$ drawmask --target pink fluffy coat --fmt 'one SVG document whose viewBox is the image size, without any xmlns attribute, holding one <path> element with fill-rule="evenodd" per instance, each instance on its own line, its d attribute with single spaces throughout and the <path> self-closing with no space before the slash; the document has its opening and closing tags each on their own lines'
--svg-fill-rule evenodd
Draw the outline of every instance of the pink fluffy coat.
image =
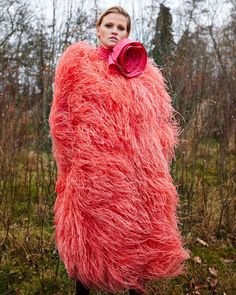
<svg viewBox="0 0 236 295">
<path fill-rule="evenodd" d="M 56 71 L 54 95 L 49 121 L 53 145 L 53 152 L 58 168 L 58 177 L 56 185 L 57 198 L 54 206 L 56 233 L 56 243 L 61 259 L 64 263 L 69 276 L 78 279 L 88 286 L 114 292 L 129 288 L 145 291 L 145 282 L 152 279 L 165 278 L 178 275 L 183 271 L 183 261 L 188 258 L 187 252 L 183 249 L 176 211 L 178 204 L 178 196 L 170 174 L 169 168 L 178 136 L 178 129 L 174 118 L 170 98 L 166 90 L 165 83 L 159 70 L 150 59 L 144 73 L 139 77 L 127 79 L 120 75 L 109 72 L 107 61 L 102 59 L 95 48 L 90 46 L 85 42 L 78 42 L 67 49 L 62 56 Z"/>
</svg>

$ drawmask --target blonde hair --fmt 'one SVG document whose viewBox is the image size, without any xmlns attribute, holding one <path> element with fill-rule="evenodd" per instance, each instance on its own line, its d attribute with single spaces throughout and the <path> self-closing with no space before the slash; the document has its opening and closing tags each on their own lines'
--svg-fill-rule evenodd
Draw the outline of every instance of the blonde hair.
<svg viewBox="0 0 236 295">
<path fill-rule="evenodd" d="M 102 12 L 102 13 L 99 17 L 96 23 L 96 27 L 99 27 L 101 25 L 103 18 L 107 15 L 111 13 L 114 13 L 121 14 L 126 17 L 128 22 L 127 23 L 127 28 L 128 36 L 131 30 L 131 20 L 130 16 L 127 11 L 120 6 L 113 6 Z"/>
</svg>

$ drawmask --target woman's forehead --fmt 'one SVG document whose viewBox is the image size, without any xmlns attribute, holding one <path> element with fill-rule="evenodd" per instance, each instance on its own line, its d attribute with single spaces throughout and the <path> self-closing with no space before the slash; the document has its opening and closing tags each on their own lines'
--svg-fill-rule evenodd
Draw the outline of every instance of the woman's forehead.
<svg viewBox="0 0 236 295">
<path fill-rule="evenodd" d="M 110 13 L 103 17 L 102 23 L 103 22 L 111 22 L 120 23 L 124 25 L 127 25 L 128 23 L 128 18 L 123 15 L 119 13 Z"/>
</svg>

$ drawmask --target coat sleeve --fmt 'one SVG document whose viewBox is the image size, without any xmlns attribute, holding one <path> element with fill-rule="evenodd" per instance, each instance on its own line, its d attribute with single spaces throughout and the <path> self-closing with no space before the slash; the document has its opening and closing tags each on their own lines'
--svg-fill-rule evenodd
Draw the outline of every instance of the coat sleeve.
<svg viewBox="0 0 236 295">
<path fill-rule="evenodd" d="M 78 73 L 79 62 L 79 58 L 80 51 L 78 43 L 68 47 L 61 57 L 57 66 L 55 75 L 54 92 L 53 100 L 49 117 L 50 134 L 52 139 L 52 149 L 53 155 L 56 161 L 59 175 L 67 173 L 70 169 L 71 165 L 73 161 L 73 142 L 75 131 L 71 118 L 71 112 L 70 97 L 73 95 L 76 76 Z"/>
<path fill-rule="evenodd" d="M 174 150 L 177 145 L 179 141 L 179 136 L 180 130 L 178 122 L 175 116 L 177 112 L 174 109 L 172 105 L 172 100 L 168 92 L 166 81 L 163 76 L 160 70 L 156 65 L 153 60 L 150 59 L 148 65 L 148 74 L 150 79 L 149 84 L 150 82 L 150 91 L 153 92 L 152 95 L 155 99 L 155 103 L 157 111 L 158 128 L 158 132 L 162 149 L 163 154 L 167 161 L 170 163 L 174 156 Z"/>
</svg>

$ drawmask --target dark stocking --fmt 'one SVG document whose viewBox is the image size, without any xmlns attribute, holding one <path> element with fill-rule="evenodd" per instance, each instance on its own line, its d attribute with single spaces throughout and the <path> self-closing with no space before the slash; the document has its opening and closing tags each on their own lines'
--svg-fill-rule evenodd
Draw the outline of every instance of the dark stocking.
<svg viewBox="0 0 236 295">
<path fill-rule="evenodd" d="M 129 295 L 141 295 L 141 293 L 134 289 L 130 289 L 129 291 Z"/>
<path fill-rule="evenodd" d="M 76 294 L 74 295 L 89 295 L 90 290 L 83 285 L 80 281 L 76 281 Z"/>
<path fill-rule="evenodd" d="M 74 295 L 89 295 L 90 291 L 90 290 L 83 285 L 80 281 L 76 281 L 76 294 Z M 130 289 L 129 291 L 129 295 L 142 295 L 139 292 L 134 289 Z"/>
</svg>

